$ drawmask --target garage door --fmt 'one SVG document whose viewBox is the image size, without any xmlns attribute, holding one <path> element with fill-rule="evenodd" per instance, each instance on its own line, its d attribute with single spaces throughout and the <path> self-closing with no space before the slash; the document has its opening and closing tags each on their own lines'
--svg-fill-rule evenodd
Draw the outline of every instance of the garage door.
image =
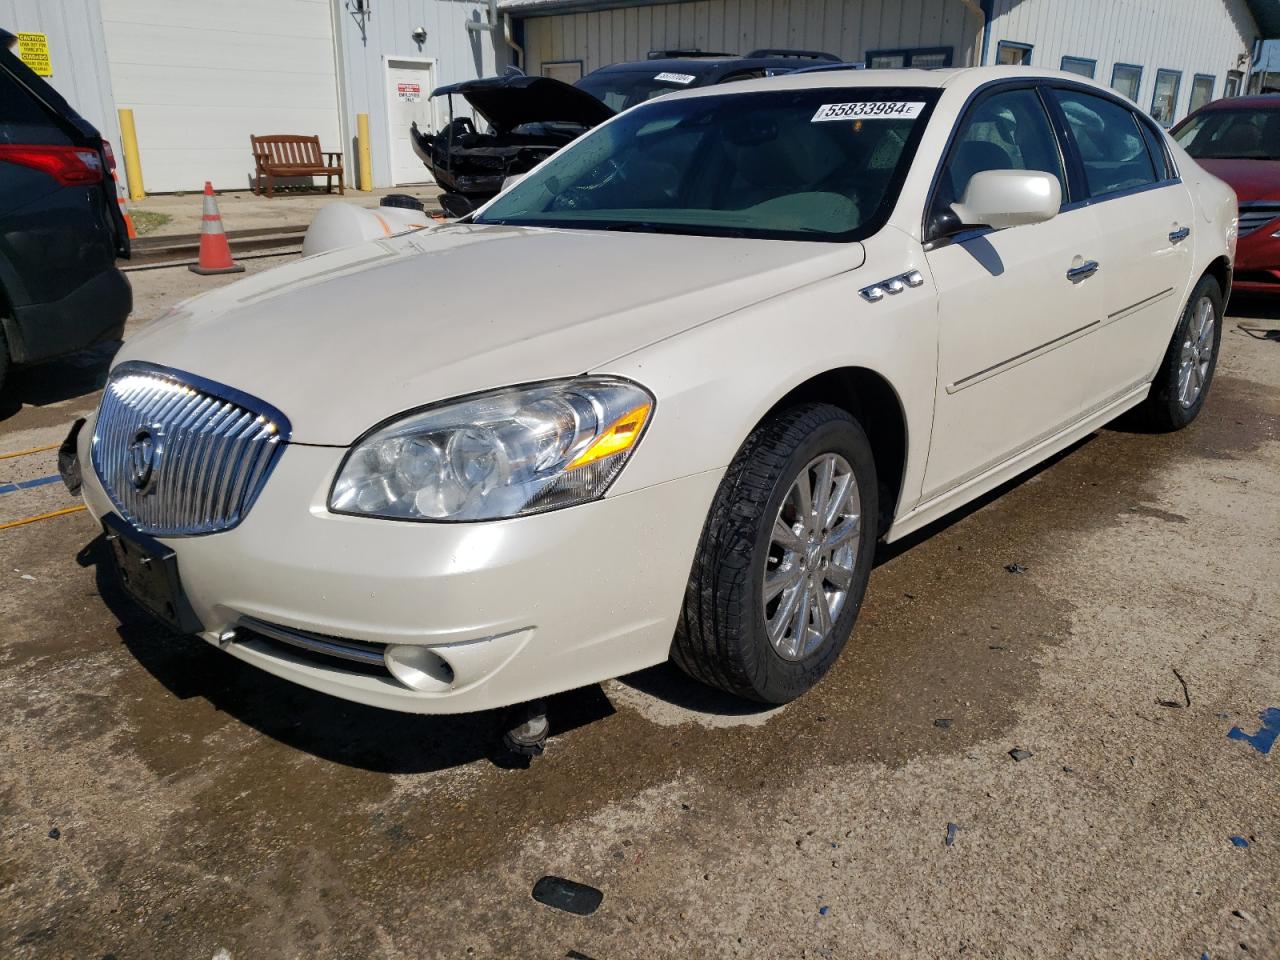
<svg viewBox="0 0 1280 960">
<path fill-rule="evenodd" d="M 211 179 L 220 190 L 249 188 L 253 167 L 250 134 L 319 134 L 323 150 L 341 150 L 331 18 L 327 0 L 165 0 L 101 0 L 108 58 L 117 107 L 134 109 L 145 187 L 150 192 L 195 190 Z"/>
</svg>

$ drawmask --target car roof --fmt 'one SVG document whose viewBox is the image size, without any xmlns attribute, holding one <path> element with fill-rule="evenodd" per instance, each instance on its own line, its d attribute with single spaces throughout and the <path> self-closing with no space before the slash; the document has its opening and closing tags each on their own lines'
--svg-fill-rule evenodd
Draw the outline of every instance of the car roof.
<svg viewBox="0 0 1280 960">
<path fill-rule="evenodd" d="M 724 96 L 749 91 L 876 87 L 905 87 L 944 88 L 966 94 L 990 82 L 1000 80 L 1056 80 L 1093 88 L 1111 97 L 1117 96 L 1099 82 L 1069 72 L 1020 66 L 998 66 L 931 69 L 857 69 L 852 66 L 844 70 L 835 69 L 809 72 L 792 72 L 759 79 L 745 80 L 725 86 L 706 86 L 672 92 L 665 97 Z"/>
<path fill-rule="evenodd" d="M 1223 98 L 1202 106 L 1197 112 L 1233 109 L 1280 109 L 1280 94 L 1259 94 L 1229 98 Z"/>
</svg>

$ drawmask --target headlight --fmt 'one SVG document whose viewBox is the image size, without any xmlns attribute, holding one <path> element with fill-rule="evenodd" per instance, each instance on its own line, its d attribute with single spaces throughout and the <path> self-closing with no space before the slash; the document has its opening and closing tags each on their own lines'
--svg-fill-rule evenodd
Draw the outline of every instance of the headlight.
<svg viewBox="0 0 1280 960">
<path fill-rule="evenodd" d="M 491 392 L 405 416 L 359 440 L 344 460 L 330 495 L 329 508 L 335 512 L 407 520 L 460 521 L 488 520 L 537 513 L 600 498 L 633 452 L 653 409 L 653 397 L 639 385 L 617 378 L 591 377 Z"/>
</svg>

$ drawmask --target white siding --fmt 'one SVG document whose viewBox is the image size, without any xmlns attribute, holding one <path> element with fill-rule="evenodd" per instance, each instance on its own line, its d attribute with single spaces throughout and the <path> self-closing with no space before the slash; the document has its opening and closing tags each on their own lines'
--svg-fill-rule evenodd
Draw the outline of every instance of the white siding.
<svg viewBox="0 0 1280 960">
<path fill-rule="evenodd" d="M 134 109 L 145 187 L 150 193 L 198 189 L 207 178 L 221 189 L 245 189 L 250 185 L 253 168 L 250 134 L 284 133 L 320 136 L 322 149 L 340 150 L 335 61 L 329 0 L 165 0 L 101 0 L 111 78 L 118 106 Z"/>
<path fill-rule="evenodd" d="M 45 33 L 48 37 L 53 76 L 46 79 L 61 93 L 77 112 L 96 127 L 115 147 L 119 156 L 118 122 L 105 50 L 102 19 L 98 0 L 0 0 L 0 27 L 12 33 L 25 32 Z"/>
<path fill-rule="evenodd" d="M 365 38 L 339 0 L 334 0 L 339 15 L 334 18 L 340 35 L 345 107 L 345 129 L 347 134 L 348 168 L 355 169 L 354 141 L 357 113 L 369 113 L 374 183 L 378 187 L 391 185 L 385 57 L 427 58 L 434 60 L 437 86 L 500 73 L 510 61 L 509 50 L 501 38 L 501 28 L 495 32 L 466 30 L 466 22 L 483 23 L 487 4 L 478 0 L 377 0 L 372 5 L 373 16 L 367 20 Z M 425 27 L 428 37 L 420 50 L 411 37 L 416 27 Z"/>
<path fill-rule="evenodd" d="M 1114 63 L 1134 64 L 1143 67 L 1138 103 L 1145 110 L 1150 110 L 1157 69 L 1166 68 L 1182 72 L 1175 118 L 1180 119 L 1186 114 L 1195 73 L 1215 76 L 1214 97 L 1222 97 L 1227 70 L 1248 71 L 1248 57 L 1257 28 L 1243 0 L 995 0 L 988 61 L 994 63 L 999 40 L 1033 44 L 1031 66 L 1058 69 L 1063 55 L 1097 60 L 1095 79 L 1109 85 Z M 1246 55 L 1244 66 L 1238 64 L 1239 56 Z"/>
<path fill-rule="evenodd" d="M 691 48 L 740 54 L 761 47 L 818 49 L 836 54 L 847 60 L 861 60 L 870 49 L 953 46 L 955 66 L 974 64 L 981 21 L 959 0 L 704 0 L 693 1 L 534 17 L 523 20 L 528 73 L 540 73 L 543 62 L 559 60 L 583 60 L 584 74 L 607 64 L 644 58 L 650 49 Z"/>
</svg>

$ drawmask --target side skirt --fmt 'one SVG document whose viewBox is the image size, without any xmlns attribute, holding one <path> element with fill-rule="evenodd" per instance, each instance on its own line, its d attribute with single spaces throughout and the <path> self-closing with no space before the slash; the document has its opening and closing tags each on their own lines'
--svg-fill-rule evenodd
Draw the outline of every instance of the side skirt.
<svg viewBox="0 0 1280 960">
<path fill-rule="evenodd" d="M 892 542 L 921 528 L 996 487 L 1065 448 L 1139 404 L 1147 397 L 1152 384 L 1144 383 L 1054 435 L 958 486 L 932 499 L 922 503 L 896 520 L 884 537 L 885 542 Z"/>
</svg>

